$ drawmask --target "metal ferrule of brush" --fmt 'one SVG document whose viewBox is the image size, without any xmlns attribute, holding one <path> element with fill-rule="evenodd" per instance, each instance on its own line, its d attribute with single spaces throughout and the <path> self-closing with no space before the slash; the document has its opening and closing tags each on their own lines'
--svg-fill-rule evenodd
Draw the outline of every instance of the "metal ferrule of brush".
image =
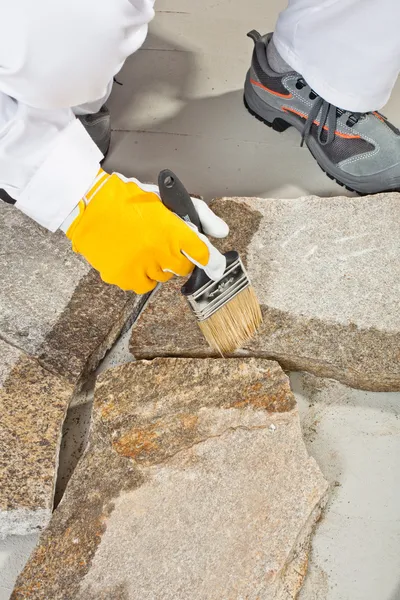
<svg viewBox="0 0 400 600">
<path fill-rule="evenodd" d="M 231 251 L 225 254 L 227 261 L 227 266 L 221 279 L 217 281 L 213 281 L 204 276 L 205 282 L 197 282 L 197 288 L 193 293 L 188 285 L 183 285 L 182 292 L 186 297 L 198 321 L 206 320 L 228 302 L 250 285 L 250 281 L 243 264 L 237 252 Z"/>
</svg>

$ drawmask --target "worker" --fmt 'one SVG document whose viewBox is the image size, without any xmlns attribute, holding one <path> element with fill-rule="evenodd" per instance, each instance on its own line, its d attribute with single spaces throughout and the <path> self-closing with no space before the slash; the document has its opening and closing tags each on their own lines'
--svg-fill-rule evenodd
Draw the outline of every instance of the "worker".
<svg viewBox="0 0 400 600">
<path fill-rule="evenodd" d="M 51 231 L 62 230 L 71 241 L 73 249 L 83 255 L 108 283 L 140 293 L 149 291 L 174 275 L 186 276 L 197 264 L 213 279 L 218 279 L 224 271 L 225 259 L 205 237 L 167 210 L 158 198 L 156 186 L 146 185 L 117 173 L 107 173 L 100 167 L 110 142 L 110 116 L 105 106 L 111 91 L 113 78 L 128 57 L 142 45 L 154 14 L 153 0 L 0 0 L 0 197 Z M 245 85 L 245 102 L 250 112 L 280 132 L 292 125 L 301 132 L 302 141 L 328 175 L 361 194 L 400 189 L 400 133 L 379 111 L 388 99 L 397 77 L 400 63 L 400 37 L 397 30 L 400 16 L 400 1 L 392 0 L 289 0 L 288 6 L 279 17 L 274 33 L 262 36 L 255 31 L 249 33 L 256 44 Z M 229 228 L 201 200 L 195 202 L 205 234 L 216 237 L 226 236 Z"/>
</svg>

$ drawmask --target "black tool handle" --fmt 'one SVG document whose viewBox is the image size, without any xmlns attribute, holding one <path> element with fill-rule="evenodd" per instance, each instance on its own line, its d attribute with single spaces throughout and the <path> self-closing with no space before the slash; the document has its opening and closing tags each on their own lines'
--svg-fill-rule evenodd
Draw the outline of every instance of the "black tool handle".
<svg viewBox="0 0 400 600">
<path fill-rule="evenodd" d="M 191 198 L 189 194 L 180 180 L 172 171 L 166 169 L 159 172 L 158 182 L 161 199 L 163 203 L 167 208 L 186 221 L 195 224 L 200 232 L 203 232 L 200 220 Z M 211 281 L 205 273 L 203 269 L 195 267 L 190 277 L 186 282 L 181 289 L 182 294 L 186 296 L 191 295 L 203 286 Z M 232 262 L 237 259 L 237 252 L 230 252 L 225 255 L 227 258 L 227 266 Z"/>
<path fill-rule="evenodd" d="M 170 210 L 187 222 L 194 224 L 200 232 L 202 232 L 201 223 L 197 212 L 190 196 L 183 184 L 175 174 L 168 169 L 164 169 L 159 174 L 158 179 L 158 183 L 161 199 L 164 205 Z"/>
</svg>

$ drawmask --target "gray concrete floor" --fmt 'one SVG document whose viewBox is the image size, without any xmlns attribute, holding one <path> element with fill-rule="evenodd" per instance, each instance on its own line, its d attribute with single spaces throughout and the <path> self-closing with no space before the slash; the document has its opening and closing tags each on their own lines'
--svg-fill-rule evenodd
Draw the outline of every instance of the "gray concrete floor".
<svg viewBox="0 0 400 600">
<path fill-rule="evenodd" d="M 400 393 L 369 393 L 351 389 L 334 381 L 321 379 L 305 374 L 291 374 L 291 385 L 298 401 L 305 443 L 309 452 L 317 461 L 325 476 L 332 485 L 330 501 L 315 534 L 308 578 L 299 600 L 400 600 L 400 592 Z"/>
<path fill-rule="evenodd" d="M 292 129 L 279 135 L 249 116 L 242 104 L 242 86 L 253 46 L 246 34 L 252 27 L 264 32 L 272 30 L 278 13 L 286 4 L 285 0 L 207 0 L 197 3 L 186 0 L 157 0 L 157 13 L 144 48 L 129 59 L 118 77 L 124 86 L 116 85 L 109 103 L 114 127 L 111 152 L 105 166 L 146 181 L 155 181 L 159 170 L 168 167 L 174 169 L 192 193 L 201 193 L 207 198 L 224 195 L 270 196 L 291 198 L 310 193 L 325 196 L 338 195 L 345 192 L 321 172 L 306 149 L 299 147 L 299 135 Z M 325 476 L 334 484 L 331 502 L 316 532 L 309 577 L 300 600 L 400 600 L 400 422 L 400 394 L 374 394 L 351 390 L 329 381 L 322 385 L 309 378 L 294 373 L 292 384 L 300 405 L 305 438 L 309 451 L 318 461 Z M 15 579 L 36 542 L 37 535 L 0 541 L 0 600 L 8 600 Z M 71 409 L 64 431 L 62 466 L 58 487 L 58 497 L 84 444 L 90 405 Z M 400 126 L 400 87 L 398 83 L 384 113 Z M 125 353 L 119 348 L 117 353 L 118 361 Z"/>
</svg>

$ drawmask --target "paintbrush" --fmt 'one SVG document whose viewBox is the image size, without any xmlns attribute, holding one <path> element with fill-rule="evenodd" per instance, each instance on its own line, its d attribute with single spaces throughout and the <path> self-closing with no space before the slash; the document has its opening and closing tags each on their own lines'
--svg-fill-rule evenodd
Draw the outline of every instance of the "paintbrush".
<svg viewBox="0 0 400 600">
<path fill-rule="evenodd" d="M 216 282 L 208 278 L 204 271 L 200 267 L 195 267 L 193 273 L 180 290 L 186 298 L 198 322 L 199 327 L 210 346 L 222 355 L 231 353 L 242 346 L 255 335 L 262 321 L 261 309 L 254 290 L 239 255 L 236 251 L 230 251 L 224 254 L 226 261 L 226 268 L 221 278 Z M 161 200 L 166 207 L 187 222 L 193 223 L 202 234 L 201 223 L 196 210 L 189 194 L 177 176 L 171 171 L 167 169 L 160 172 L 158 182 Z"/>
</svg>

